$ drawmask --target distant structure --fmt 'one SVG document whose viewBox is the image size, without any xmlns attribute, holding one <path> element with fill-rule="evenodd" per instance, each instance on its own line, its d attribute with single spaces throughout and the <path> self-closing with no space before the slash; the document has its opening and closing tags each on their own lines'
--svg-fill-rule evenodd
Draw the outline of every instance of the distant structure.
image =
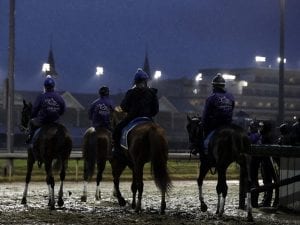
<svg viewBox="0 0 300 225">
<path fill-rule="evenodd" d="M 150 67 L 148 56 L 148 52 L 146 48 L 146 50 L 144 62 L 143 69 L 149 76 L 151 80 L 152 78 Z"/>
<path fill-rule="evenodd" d="M 53 52 L 52 47 L 52 42 L 51 44 L 48 56 L 48 60 L 47 62 L 49 66 L 49 69 L 45 71 L 45 75 L 48 76 L 46 75 L 51 75 L 51 76 L 56 78 L 58 75 L 58 74 L 55 68 L 55 64 Z"/>
</svg>

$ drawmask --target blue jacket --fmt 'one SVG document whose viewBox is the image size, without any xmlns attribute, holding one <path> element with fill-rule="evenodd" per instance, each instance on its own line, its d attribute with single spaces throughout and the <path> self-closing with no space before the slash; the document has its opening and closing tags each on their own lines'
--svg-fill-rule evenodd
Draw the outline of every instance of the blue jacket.
<svg viewBox="0 0 300 225">
<path fill-rule="evenodd" d="M 202 117 L 203 124 L 204 130 L 206 136 L 212 131 L 222 126 L 228 125 L 231 124 L 235 102 L 233 95 L 229 93 L 222 89 L 216 88 L 215 88 L 212 93 L 206 100 Z"/>
<path fill-rule="evenodd" d="M 92 103 L 89 109 L 89 118 L 92 122 L 92 125 L 95 127 L 105 127 L 109 129 L 110 129 L 110 115 L 114 108 L 114 107 L 109 97 L 105 96 L 106 97 L 101 97 L 97 99 L 93 102 Z"/>
<path fill-rule="evenodd" d="M 38 118 L 39 120 L 42 124 L 56 122 L 59 118 L 65 111 L 65 103 L 62 97 L 56 92 L 52 91 L 49 91 L 39 95 L 34 103 L 31 117 L 34 118 Z"/>
<path fill-rule="evenodd" d="M 261 135 L 257 132 L 249 132 L 248 135 L 249 139 L 252 145 L 253 144 L 261 144 Z"/>
</svg>

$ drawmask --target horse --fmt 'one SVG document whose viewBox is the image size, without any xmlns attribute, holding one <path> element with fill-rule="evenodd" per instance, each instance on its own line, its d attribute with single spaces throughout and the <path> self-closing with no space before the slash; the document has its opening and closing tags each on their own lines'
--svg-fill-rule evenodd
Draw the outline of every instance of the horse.
<svg viewBox="0 0 300 225">
<path fill-rule="evenodd" d="M 63 125 L 56 123 L 43 125 L 40 129 L 39 134 L 35 139 L 34 137 L 33 146 L 27 148 L 28 155 L 27 160 L 27 170 L 25 182 L 25 188 L 23 194 L 22 200 L 21 204 L 27 204 L 27 197 L 28 187 L 31 177 L 33 166 L 36 160 L 36 155 L 39 151 L 40 158 L 37 160 L 45 164 L 46 182 L 48 186 L 49 194 L 49 200 L 48 205 L 51 210 L 55 209 L 54 188 L 55 184 L 54 177 L 52 173 L 52 163 L 55 158 L 60 168 L 60 182 L 61 180 L 60 188 L 58 194 L 58 201 L 57 203 L 60 208 L 64 204 L 63 197 L 63 184 L 65 177 L 65 172 L 67 165 L 68 160 L 70 156 L 72 148 L 72 140 L 67 130 Z M 23 106 L 21 118 L 21 126 L 20 124 L 21 131 L 26 132 L 29 128 L 28 129 L 32 108 L 32 104 L 27 102 L 23 99 Z"/>
<path fill-rule="evenodd" d="M 119 189 L 120 177 L 122 173 L 127 166 L 132 170 L 132 179 L 131 190 L 133 195 L 132 199 L 131 206 L 137 213 L 141 211 L 141 206 L 143 190 L 144 186 L 143 181 L 143 171 L 145 163 L 151 162 L 151 170 L 156 185 L 161 192 L 161 200 L 160 213 L 165 214 L 166 205 L 165 196 L 170 190 L 172 185 L 167 166 L 168 154 L 168 144 L 164 129 L 156 123 L 151 121 L 146 122 L 136 126 L 128 133 L 128 150 L 124 150 L 124 158 L 118 157 L 113 157 L 111 160 L 114 188 L 114 195 L 118 200 L 119 206 L 125 206 L 126 202 Z M 121 111 L 115 111 L 113 114 L 113 124 L 120 122 L 120 118 L 124 117 L 125 113 Z M 137 202 L 136 199 L 136 195 L 138 191 Z"/>
<path fill-rule="evenodd" d="M 224 209 L 228 188 L 226 181 L 226 172 L 229 165 L 233 162 L 237 162 L 240 166 L 242 171 L 245 175 L 245 181 L 247 189 L 247 217 L 248 221 L 253 221 L 251 201 L 250 183 L 249 166 L 249 162 L 250 158 L 247 154 L 251 146 L 247 135 L 242 128 L 232 123 L 231 125 L 217 129 L 209 142 L 207 155 L 200 154 L 200 160 L 201 162 L 199 175 L 197 180 L 200 204 L 200 208 L 202 212 L 206 212 L 208 208 L 205 202 L 202 190 L 203 182 L 208 171 L 214 168 L 218 175 L 218 177 L 216 189 L 218 197 L 216 214 L 221 217 L 224 213 Z M 193 117 L 187 116 L 187 123 L 186 127 L 191 144 L 199 150 L 202 148 L 201 144 L 204 138 L 203 133 L 203 128 L 200 116 Z"/>
<path fill-rule="evenodd" d="M 95 164 L 97 164 L 96 192 L 95 196 L 96 200 L 100 200 L 101 198 L 100 182 L 102 181 L 102 175 L 105 168 L 106 163 L 107 159 L 111 152 L 112 148 L 112 136 L 111 131 L 105 128 L 99 128 L 95 129 L 94 127 L 89 127 L 86 131 L 83 138 L 83 146 L 82 148 L 84 164 L 84 176 L 83 174 L 84 181 L 84 185 L 83 194 L 81 198 L 81 202 L 86 202 L 87 198 L 87 185 L 88 181 L 92 178 L 95 168 Z"/>
</svg>

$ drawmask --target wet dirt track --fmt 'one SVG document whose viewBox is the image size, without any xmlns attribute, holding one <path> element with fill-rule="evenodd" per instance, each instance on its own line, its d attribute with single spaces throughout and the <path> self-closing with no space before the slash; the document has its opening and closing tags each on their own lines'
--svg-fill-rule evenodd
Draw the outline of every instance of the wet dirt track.
<svg viewBox="0 0 300 225">
<path fill-rule="evenodd" d="M 112 182 L 105 182 L 101 183 L 102 199 L 96 202 L 94 198 L 95 190 L 95 183 L 89 183 L 88 188 L 88 198 L 86 203 L 82 203 L 80 200 L 83 188 L 83 182 L 67 182 L 64 186 L 64 197 L 65 203 L 63 207 L 50 211 L 47 206 L 48 200 L 48 189 L 45 183 L 41 182 L 34 182 L 29 185 L 28 197 L 26 206 L 20 204 L 22 196 L 24 183 L 0 183 L 0 224 L 100 224 L 115 225 L 132 224 L 163 225 L 172 224 L 177 225 L 208 224 L 262 224 L 274 225 L 285 224 L 300 224 L 300 216 L 293 215 L 288 215 L 281 212 L 271 213 L 265 213 L 256 209 L 253 212 L 255 223 L 250 223 L 246 221 L 246 212 L 237 209 L 238 203 L 238 181 L 232 181 L 228 182 L 229 189 L 225 209 L 225 215 L 220 218 L 215 215 L 216 204 L 215 181 L 206 181 L 203 192 L 209 207 L 208 212 L 204 213 L 200 211 L 196 181 L 174 181 L 172 190 L 166 199 L 167 203 L 166 215 L 159 215 L 160 200 L 160 196 L 159 192 L 152 181 L 146 181 L 144 187 L 142 212 L 138 214 L 133 211 L 129 204 L 131 200 L 130 182 L 121 182 L 121 190 L 128 204 L 124 207 L 120 207 L 115 199 L 112 195 Z M 58 193 L 58 185 L 56 185 L 55 193 Z"/>
</svg>

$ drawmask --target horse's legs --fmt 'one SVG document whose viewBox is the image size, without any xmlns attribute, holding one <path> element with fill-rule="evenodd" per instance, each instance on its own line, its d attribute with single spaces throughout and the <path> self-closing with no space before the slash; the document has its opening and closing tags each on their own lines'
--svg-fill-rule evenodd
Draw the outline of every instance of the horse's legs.
<svg viewBox="0 0 300 225">
<path fill-rule="evenodd" d="M 54 209 L 55 207 L 54 191 L 54 187 L 55 183 L 54 182 L 54 178 L 52 172 L 52 160 L 49 160 L 51 161 L 45 163 L 45 170 L 47 175 L 46 180 L 48 186 L 49 194 L 49 199 L 48 206 L 50 206 L 50 209 Z"/>
<path fill-rule="evenodd" d="M 136 207 L 136 198 L 137 188 L 138 190 L 137 186 L 135 173 L 133 171 L 133 176 L 132 180 L 131 189 L 133 195 L 132 197 L 132 201 L 131 205 L 132 209 L 135 209 Z"/>
<path fill-rule="evenodd" d="M 96 200 L 100 200 L 101 198 L 100 182 L 102 181 L 102 175 L 105 168 L 106 163 L 106 159 L 102 159 L 97 162 L 97 172 L 96 187 L 96 191 L 95 196 Z"/>
<path fill-rule="evenodd" d="M 65 178 L 66 162 L 67 161 L 64 161 L 60 164 L 62 164 L 62 166 L 60 174 L 60 182 L 61 180 L 60 188 L 58 194 L 58 205 L 59 207 L 63 206 L 64 203 L 63 198 L 63 183 Z"/>
<path fill-rule="evenodd" d="M 84 171 L 83 177 L 84 181 L 83 194 L 81 197 L 81 201 L 84 202 L 88 201 L 87 200 L 87 186 L 89 178 L 89 176 L 88 167 L 90 166 L 87 160 L 87 159 L 84 158 L 84 169 L 83 173 Z"/>
<path fill-rule="evenodd" d="M 26 181 L 25 186 L 23 194 L 23 198 L 22 199 L 21 204 L 27 204 L 27 200 L 28 186 L 31 179 L 32 170 L 33 168 L 34 160 L 31 150 L 28 150 L 27 168 L 26 178 L 25 183 Z"/>
<path fill-rule="evenodd" d="M 222 216 L 224 212 L 225 201 L 226 199 L 228 188 L 226 181 L 226 173 L 227 167 L 225 167 L 221 166 L 223 167 L 218 167 L 218 179 L 216 189 L 218 196 L 217 209 L 216 214 L 219 214 L 217 215 Z"/>
<path fill-rule="evenodd" d="M 133 193 L 132 208 L 135 208 L 136 213 L 141 211 L 141 206 L 143 190 L 144 185 L 143 180 L 143 165 L 136 165 L 136 166 L 133 171 L 133 175 L 132 188 Z M 135 207 L 135 203 L 136 193 L 138 190 L 138 198 L 136 206 Z"/>
<path fill-rule="evenodd" d="M 199 176 L 197 180 L 199 193 L 200 207 L 202 212 L 206 212 L 207 210 L 207 206 L 205 202 L 204 203 L 203 191 L 202 193 L 203 180 L 204 180 L 206 175 L 209 170 L 209 165 L 207 161 L 206 160 L 202 160 L 200 167 Z"/>
<path fill-rule="evenodd" d="M 121 206 L 125 206 L 126 204 L 126 202 L 122 195 L 120 191 L 119 186 L 120 177 L 122 173 L 126 167 L 126 164 L 125 164 L 121 162 L 117 162 L 116 163 L 117 159 L 112 159 L 111 161 L 112 171 L 114 186 L 114 196 L 117 197 L 119 205 Z"/>
</svg>

